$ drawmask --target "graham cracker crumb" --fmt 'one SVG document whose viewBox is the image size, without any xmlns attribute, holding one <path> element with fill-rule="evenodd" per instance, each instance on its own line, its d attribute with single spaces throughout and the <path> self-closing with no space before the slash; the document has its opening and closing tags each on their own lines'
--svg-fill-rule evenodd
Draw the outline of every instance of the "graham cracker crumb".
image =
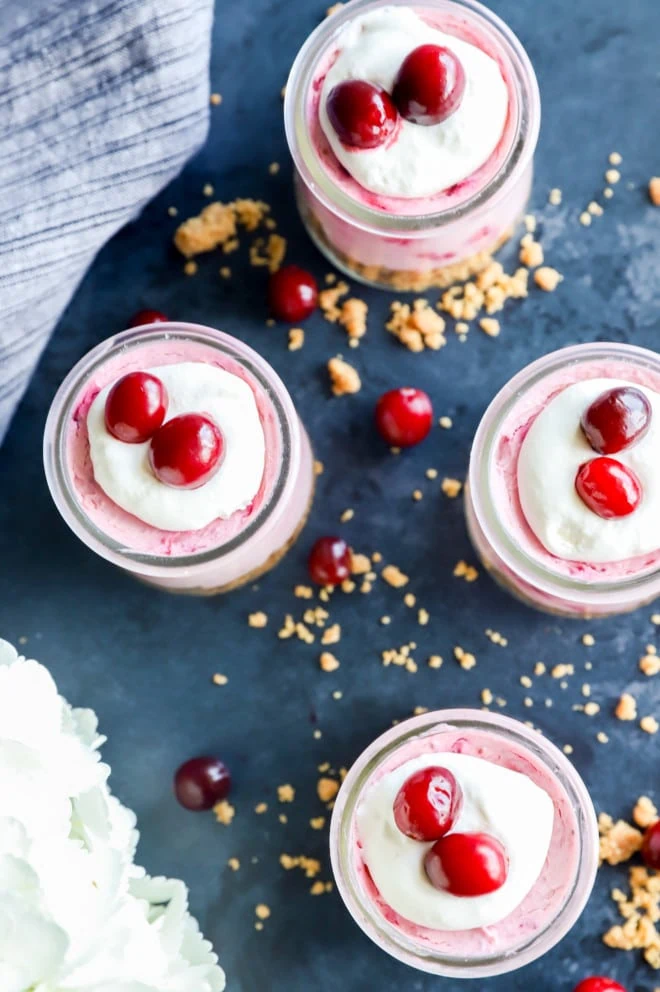
<svg viewBox="0 0 660 992">
<path fill-rule="evenodd" d="M 382 570 L 381 574 L 384 581 L 393 588 L 403 588 L 409 583 L 409 577 L 402 572 L 396 565 L 388 565 Z"/>
<path fill-rule="evenodd" d="M 584 711 L 585 715 L 589 716 L 593 716 L 597 715 L 600 711 L 600 707 L 598 703 L 594 702 L 589 702 L 584 705 Z"/>
<path fill-rule="evenodd" d="M 652 177 L 649 182 L 648 191 L 651 202 L 654 206 L 660 206 L 660 177 Z"/>
<path fill-rule="evenodd" d="M 190 276 L 194 276 L 198 270 L 198 266 L 196 262 L 192 260 L 185 263 L 183 271 L 185 275 Z"/>
<path fill-rule="evenodd" d="M 278 162 L 274 161 L 269 164 L 268 170 L 270 175 L 274 175 L 278 174 L 280 170 L 280 166 Z"/>
<path fill-rule="evenodd" d="M 622 157 L 620 153 L 615 151 L 609 154 L 608 160 L 611 165 L 616 166 L 620 165 L 622 162 Z"/>
<path fill-rule="evenodd" d="M 631 721 L 636 719 L 637 715 L 636 702 L 633 696 L 627 693 L 621 695 L 614 712 L 616 718 L 622 721 Z"/>
<path fill-rule="evenodd" d="M 642 833 L 637 829 L 621 819 L 614 822 L 612 818 L 605 813 L 601 813 L 598 819 L 599 832 L 600 836 L 599 847 L 600 861 L 612 865 L 616 865 L 628 860 L 641 848 L 643 837 Z"/>
<path fill-rule="evenodd" d="M 358 393 L 361 388 L 362 383 L 358 372 L 350 365 L 338 357 L 328 360 L 327 367 L 330 376 L 332 392 L 335 396 L 339 396 Z"/>
<path fill-rule="evenodd" d="M 478 577 L 478 571 L 474 566 L 468 565 L 465 561 L 461 560 L 454 566 L 453 575 L 456 577 L 464 578 L 466 582 L 470 583 L 475 581 Z"/>
<path fill-rule="evenodd" d="M 595 643 L 595 638 L 590 633 L 586 633 L 581 637 L 582 643 L 586 646 L 593 646 Z"/>
<path fill-rule="evenodd" d="M 605 178 L 606 182 L 610 185 L 614 185 L 620 181 L 621 176 L 620 172 L 616 169 L 612 168 L 605 171 Z"/>
<path fill-rule="evenodd" d="M 451 429 L 453 423 L 452 419 L 448 416 L 441 416 L 438 422 L 440 427 L 444 429 Z"/>
<path fill-rule="evenodd" d="M 537 286 L 544 291 L 549 292 L 555 291 L 559 283 L 563 280 L 563 276 L 554 268 L 547 266 L 543 266 L 534 272 L 534 280 Z"/>
<path fill-rule="evenodd" d="M 463 670 L 471 670 L 476 664 L 476 659 L 473 653 L 467 652 L 461 646 L 454 646 L 454 656 Z"/>
<path fill-rule="evenodd" d="M 230 857 L 227 862 L 228 867 L 233 871 L 238 871 L 240 867 L 240 862 L 238 858 L 234 857 Z"/>
<path fill-rule="evenodd" d="M 215 106 L 221 105 L 223 99 L 221 94 L 215 92 L 210 94 L 210 103 Z"/>
<path fill-rule="evenodd" d="M 312 829 L 317 830 L 322 830 L 325 825 L 325 817 L 320 816 L 311 818 L 309 822 Z"/>
<path fill-rule="evenodd" d="M 348 522 L 353 519 L 354 515 L 354 509 L 350 508 L 345 509 L 340 516 L 340 522 L 344 523 Z"/>
<path fill-rule="evenodd" d="M 587 209 L 589 213 L 593 216 L 602 216 L 604 212 L 603 207 L 595 201 L 591 201 L 588 205 Z"/>
<path fill-rule="evenodd" d="M 209 197 L 214 194 L 214 187 L 209 183 L 204 185 L 202 191 L 203 195 Z"/>
<path fill-rule="evenodd" d="M 323 474 L 324 470 L 324 463 L 319 460 L 314 460 L 314 473 L 317 477 Z"/>
<path fill-rule="evenodd" d="M 445 477 L 442 481 L 441 486 L 442 492 L 451 499 L 458 497 L 462 489 L 463 483 L 457 479 Z"/>
<path fill-rule="evenodd" d="M 260 802 L 255 806 L 254 811 L 257 815 L 262 815 L 266 813 L 268 809 L 268 805 L 264 802 Z"/>
<path fill-rule="evenodd" d="M 639 669 L 648 677 L 654 676 L 660 672 L 660 657 L 654 650 L 642 656 L 639 661 Z"/>
<path fill-rule="evenodd" d="M 219 274 L 223 279 L 227 279 L 231 278 L 232 271 L 230 267 L 226 266 L 222 266 L 219 270 Z"/>
<path fill-rule="evenodd" d="M 409 592 L 404 595 L 403 600 L 404 603 L 407 607 L 412 608 L 416 605 L 416 596 L 412 593 Z"/>
<path fill-rule="evenodd" d="M 426 348 L 434 350 L 438 350 L 446 344 L 444 319 L 430 307 L 427 300 L 419 298 L 413 301 L 412 305 L 394 301 L 390 306 L 391 315 L 390 319 L 386 324 L 386 329 L 396 337 L 405 347 L 414 352 L 421 352 Z"/>
<path fill-rule="evenodd" d="M 211 251 L 217 247 L 226 243 L 235 237 L 237 229 L 237 220 L 234 205 L 215 202 L 205 207 L 198 216 L 191 217 L 182 223 L 177 229 L 174 236 L 174 243 L 177 248 L 185 257 L 190 258 L 198 254 Z"/>
<path fill-rule="evenodd" d="M 574 666 L 571 664 L 557 664 L 551 670 L 551 676 L 556 679 L 560 679 L 574 674 Z"/>
<path fill-rule="evenodd" d="M 295 797 L 295 789 L 289 784 L 284 784 L 277 787 L 278 802 L 283 803 L 292 803 Z"/>
<path fill-rule="evenodd" d="M 288 871 L 297 868 L 301 868 L 305 874 L 306 877 L 311 879 L 316 877 L 321 871 L 321 863 L 317 859 L 305 856 L 306 855 L 293 856 L 283 853 L 279 859 L 281 867 Z"/>
<path fill-rule="evenodd" d="M 320 655 L 319 662 L 320 668 L 325 672 L 335 672 L 340 666 L 340 662 L 331 652 L 324 652 Z"/>
<path fill-rule="evenodd" d="M 291 328 L 288 333 L 288 351 L 297 351 L 303 348 L 305 338 L 305 331 L 301 328 Z"/>
<path fill-rule="evenodd" d="M 643 830 L 656 823 L 659 817 L 655 805 L 649 797 L 640 795 L 633 809 L 632 818 L 635 825 Z"/>
<path fill-rule="evenodd" d="M 418 621 L 419 625 L 424 626 L 428 625 L 429 620 L 430 616 L 427 610 L 421 607 L 418 611 Z"/>
<path fill-rule="evenodd" d="M 524 675 L 519 679 L 521 685 L 526 688 L 531 688 L 533 683 L 531 677 Z"/>
<path fill-rule="evenodd" d="M 646 716 L 641 719 L 639 725 L 642 730 L 647 733 L 652 735 L 656 734 L 660 726 L 657 720 L 652 716 Z"/>
<path fill-rule="evenodd" d="M 366 555 L 362 554 L 358 554 L 351 552 L 351 573 L 354 575 L 363 575 L 369 573 L 371 570 L 371 559 Z"/>
<path fill-rule="evenodd" d="M 222 800 L 215 804 L 213 808 L 217 821 L 226 826 L 230 825 L 234 818 L 235 814 L 235 808 L 226 800 Z"/>
<path fill-rule="evenodd" d="M 534 667 L 534 675 L 539 676 L 543 675 L 546 671 L 546 665 L 542 662 L 537 662 Z"/>
<path fill-rule="evenodd" d="M 561 204 L 562 200 L 562 192 L 560 188 L 554 188 L 550 190 L 548 199 L 550 204 L 555 206 Z"/>
<path fill-rule="evenodd" d="M 433 669 L 438 669 L 442 666 L 443 662 L 443 658 L 439 655 L 431 655 L 428 660 L 428 666 Z"/>
<path fill-rule="evenodd" d="M 304 599 L 308 600 L 313 598 L 314 593 L 311 587 L 299 584 L 295 586 L 294 591 L 294 596 Z"/>
<path fill-rule="evenodd" d="M 339 299 L 349 292 L 349 285 L 342 280 L 332 285 L 328 289 L 322 290 L 319 294 L 318 304 L 324 316 L 329 322 L 334 323 L 338 322 L 342 314 L 342 310 L 338 303 Z"/>
<path fill-rule="evenodd" d="M 249 247 L 249 257 L 251 265 L 257 267 L 267 267 L 271 274 L 276 272 L 280 268 L 286 253 L 287 241 L 280 235 L 272 232 L 266 240 L 258 237 Z"/>
<path fill-rule="evenodd" d="M 329 7 L 326 11 L 326 17 L 329 17 L 336 13 L 344 7 L 344 2 L 336 2 Z"/>
<path fill-rule="evenodd" d="M 271 910 L 267 905 L 263 904 L 258 904 L 255 908 L 255 914 L 260 920 L 264 920 L 268 919 L 271 915 Z"/>
<path fill-rule="evenodd" d="M 519 255 L 519 259 L 521 263 L 529 268 L 535 268 L 543 264 L 544 259 L 544 255 L 542 246 L 539 242 L 532 239 L 525 244 L 521 249 Z"/>
<path fill-rule="evenodd" d="M 421 501 L 423 498 L 423 494 L 421 490 L 417 489 L 413 491 L 412 495 L 412 499 L 417 502 Z"/>
<path fill-rule="evenodd" d="M 213 683 L 219 686 L 223 686 L 228 684 L 228 678 L 226 675 L 219 673 L 215 673 L 212 678 Z"/>
<path fill-rule="evenodd" d="M 350 298 L 341 305 L 339 315 L 337 319 L 339 324 L 345 329 L 351 342 L 361 339 L 366 334 L 367 328 L 367 324 L 368 306 L 364 301 L 357 298 Z"/>
<path fill-rule="evenodd" d="M 321 642 L 324 646 L 339 643 L 341 636 L 341 625 L 335 622 L 324 631 L 321 637 Z"/>
<path fill-rule="evenodd" d="M 339 785 L 335 780 L 325 777 L 321 777 L 317 783 L 317 794 L 320 800 L 325 803 L 332 801 L 336 796 L 339 790 Z"/>
<path fill-rule="evenodd" d="M 489 689 L 485 688 L 486 689 L 482 689 L 480 696 L 481 700 L 484 705 L 491 705 L 493 701 L 493 694 Z"/>
<path fill-rule="evenodd" d="M 573 747 L 569 744 L 565 744 L 562 749 L 565 754 L 569 755 L 573 753 Z"/>
<path fill-rule="evenodd" d="M 491 337 L 497 337 L 500 333 L 500 324 L 498 320 L 494 318 L 482 318 L 479 322 L 479 326 L 484 333 Z"/>
<path fill-rule="evenodd" d="M 268 622 L 268 617 L 266 613 L 262 611 L 257 611 L 248 615 L 248 625 L 253 628 L 264 628 Z"/>
<path fill-rule="evenodd" d="M 167 210 L 168 215 L 172 217 L 176 217 L 178 214 L 178 209 L 174 206 L 169 206 Z"/>
</svg>

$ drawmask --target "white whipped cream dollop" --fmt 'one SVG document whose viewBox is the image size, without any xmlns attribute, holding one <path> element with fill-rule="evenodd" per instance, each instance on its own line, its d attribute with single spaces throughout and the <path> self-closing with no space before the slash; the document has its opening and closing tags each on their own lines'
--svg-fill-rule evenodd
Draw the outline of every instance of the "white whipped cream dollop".
<svg viewBox="0 0 660 992">
<path fill-rule="evenodd" d="M 434 195 L 465 179 L 482 166 L 495 150 L 503 132 L 508 111 L 508 90 L 496 61 L 472 44 L 433 28 L 409 7 L 384 7 L 357 18 L 344 29 L 337 40 L 338 56 L 324 79 L 319 110 L 321 126 L 336 157 L 358 183 L 367 190 L 392 197 L 413 198 Z M 341 82 L 354 79 L 372 82 L 391 93 L 400 66 L 409 53 L 422 44 L 436 44 L 450 49 L 462 63 L 467 78 L 462 103 L 449 118 L 437 125 L 425 126 L 402 120 L 393 137 L 382 146 L 372 149 L 351 149 L 342 144 L 329 120 L 326 105 L 331 90 Z"/>
<path fill-rule="evenodd" d="M 106 428 L 104 417 L 106 398 L 114 382 L 101 390 L 90 407 L 87 420 L 91 459 L 96 482 L 115 503 L 147 524 L 168 531 L 200 530 L 218 518 L 226 519 L 249 505 L 258 492 L 265 466 L 265 438 L 254 395 L 248 383 L 230 372 L 202 362 L 182 362 L 144 370 L 161 379 L 166 388 L 169 400 L 165 421 L 185 413 L 203 413 L 213 418 L 222 432 L 225 447 L 221 467 L 208 482 L 196 489 L 185 489 L 166 486 L 155 477 L 149 465 L 149 443 L 127 444 L 112 436 Z"/>
<path fill-rule="evenodd" d="M 645 436 L 627 449 L 611 456 L 634 471 L 641 483 L 643 492 L 640 505 L 627 517 L 606 519 L 599 516 L 587 507 L 576 492 L 575 481 L 579 466 L 599 455 L 590 446 L 580 427 L 581 417 L 590 404 L 604 392 L 618 386 L 633 385 L 621 379 L 598 378 L 574 383 L 554 397 L 534 420 L 521 447 L 517 469 L 517 477 L 520 501 L 527 522 L 538 539 L 549 552 L 562 559 L 592 563 L 616 562 L 657 551 L 660 546 L 660 393 L 634 383 L 649 399 L 652 409 L 651 424 Z"/>
<path fill-rule="evenodd" d="M 456 931 L 490 926 L 502 920 L 520 905 L 540 875 L 548 853 L 554 825 L 554 805 L 549 795 L 524 775 L 480 758 L 454 753 L 421 754 L 384 776 L 369 789 L 358 810 L 358 831 L 362 846 L 362 857 L 381 896 L 396 913 L 413 923 L 430 929 Z M 435 889 L 428 880 L 424 867 L 425 854 L 434 845 L 412 840 L 399 831 L 394 820 L 393 803 L 400 788 L 412 773 L 432 765 L 444 767 L 453 773 L 463 792 L 463 808 L 453 828 L 454 832 L 485 832 L 497 838 L 504 846 L 509 862 L 507 879 L 500 889 L 487 895 L 465 898 Z"/>
<path fill-rule="evenodd" d="M 74 992 L 222 992 L 226 979 L 209 944 L 188 912 L 187 890 L 182 881 L 150 877 L 133 862 L 138 838 L 134 814 L 112 796 L 107 784 L 110 768 L 100 761 L 98 750 L 105 739 L 98 734 L 96 716 L 91 710 L 73 709 L 60 695 L 46 667 L 20 656 L 9 643 L 0 639 L 0 989 L 4 992 Z"/>
</svg>

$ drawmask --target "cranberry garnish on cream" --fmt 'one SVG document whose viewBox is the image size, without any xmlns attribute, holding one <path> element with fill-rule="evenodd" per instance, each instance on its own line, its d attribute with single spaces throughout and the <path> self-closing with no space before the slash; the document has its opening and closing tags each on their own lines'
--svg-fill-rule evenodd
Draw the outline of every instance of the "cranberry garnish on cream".
<svg viewBox="0 0 660 992">
<path fill-rule="evenodd" d="M 413 446 L 424 440 L 430 432 L 433 418 L 433 410 L 430 398 L 424 391 L 409 387 L 403 387 L 389 391 L 381 396 L 376 405 L 375 417 L 377 429 L 385 441 L 391 446 L 405 448 Z"/>
<path fill-rule="evenodd" d="M 437 889 L 462 898 L 484 896 L 501 888 L 506 881 L 508 872 L 508 859 L 503 845 L 493 836 L 483 833 L 457 833 L 451 833 L 437 841 L 426 854 L 424 864 L 426 873 L 432 885 Z"/>
<path fill-rule="evenodd" d="M 404 60 L 396 77 L 392 96 L 394 103 L 402 117 L 415 124 L 429 126 L 440 124 L 458 109 L 464 94 L 466 81 L 463 66 L 452 50 L 440 45 L 426 44 L 414 49 Z"/>
<path fill-rule="evenodd" d="M 144 372 L 132 372 L 122 377 L 113 385 L 108 394 L 105 406 L 105 424 L 107 429 L 115 438 L 125 443 L 141 443 L 147 441 L 162 424 L 166 414 L 168 399 L 166 390 L 161 380 L 154 376 Z"/>
<path fill-rule="evenodd" d="M 231 775 L 225 764 L 217 758 L 209 756 L 201 756 L 187 761 L 178 768 L 174 780 L 174 792 L 179 803 L 187 809 L 195 811 L 208 810 L 228 795 L 231 788 Z"/>
<path fill-rule="evenodd" d="M 326 108 L 328 119 L 339 139 L 347 148 L 358 149 L 372 149 L 384 144 L 396 128 L 398 113 L 389 93 L 381 88 L 363 80 L 349 79 L 337 84 L 328 94 Z"/>
<path fill-rule="evenodd" d="M 308 570 L 313 581 L 320 585 L 337 586 L 349 578 L 351 574 L 351 552 L 349 546 L 341 537 L 327 536 L 318 539 L 313 546 L 308 559 Z"/>
<path fill-rule="evenodd" d="M 436 841 L 450 831 L 461 810 L 463 803 L 463 794 L 453 774 L 442 766 L 429 766 L 413 774 L 404 782 L 395 799 L 393 809 L 395 822 L 399 830 L 409 838 L 420 841 Z"/>
<path fill-rule="evenodd" d="M 631 386 L 620 386 L 606 391 L 594 400 L 584 412 L 581 422 L 582 429 L 590 446 L 600 454 L 607 455 L 618 453 L 641 439 L 650 426 L 652 412 L 651 405 L 646 395 L 638 388 Z"/>
<path fill-rule="evenodd" d="M 186 489 L 195 489 L 207 483 L 220 467 L 224 444 L 220 429 L 211 418 L 203 414 L 188 413 L 172 418 L 152 436 L 149 451 L 149 461 L 155 476 L 165 485 Z"/>
<path fill-rule="evenodd" d="M 622 518 L 636 511 L 642 497 L 642 492 L 640 483 L 633 471 L 613 458 L 602 456 L 588 461 L 581 466 L 576 477 L 576 491 L 585 505 L 602 519 Z"/>
</svg>

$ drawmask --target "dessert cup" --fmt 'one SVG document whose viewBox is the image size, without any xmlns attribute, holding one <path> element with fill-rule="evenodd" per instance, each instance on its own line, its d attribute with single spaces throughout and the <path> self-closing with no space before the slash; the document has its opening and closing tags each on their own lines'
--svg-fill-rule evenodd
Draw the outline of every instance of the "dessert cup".
<svg viewBox="0 0 660 992">
<path fill-rule="evenodd" d="M 338 889 L 356 923 L 378 946 L 402 962 L 426 972 L 447 977 L 480 978 L 506 973 L 526 965 L 551 949 L 569 931 L 579 917 L 593 888 L 598 862 L 598 830 L 594 809 L 583 781 L 565 756 L 539 733 L 507 717 L 479 710 L 452 709 L 428 713 L 401 723 L 375 740 L 356 761 L 343 783 L 334 808 L 330 833 L 331 860 Z M 524 774 L 552 797 L 555 812 L 550 849 L 541 874 L 518 908 L 500 922 L 482 929 L 433 932 L 410 923 L 383 904 L 362 858 L 357 829 L 357 815 L 361 802 L 375 783 L 414 754 L 424 753 L 427 746 L 434 759 L 450 752 L 472 754 Z"/>
<path fill-rule="evenodd" d="M 276 565 L 297 538 L 307 518 L 313 497 L 314 475 L 311 445 L 284 384 L 266 361 L 245 344 L 220 331 L 198 325 L 181 323 L 160 323 L 125 331 L 99 344 L 72 369 L 55 396 L 47 420 L 44 439 L 44 460 L 47 479 L 56 506 L 75 534 L 93 551 L 141 580 L 168 591 L 204 595 L 225 592 L 253 580 Z M 87 413 L 98 391 L 126 373 L 159 365 L 174 365 L 183 361 L 209 364 L 231 372 L 248 383 L 254 396 L 266 442 L 265 464 L 260 488 L 248 507 L 199 530 L 165 531 L 147 524 L 112 501 L 95 481 L 87 431 Z"/>
<path fill-rule="evenodd" d="M 484 566 L 498 582 L 520 600 L 544 612 L 578 618 L 606 616 L 631 611 L 654 600 L 660 593 L 660 550 L 623 561 L 595 564 L 558 558 L 546 550 L 529 527 L 521 507 L 516 478 L 517 457 L 527 431 L 546 402 L 574 382 L 603 377 L 621 379 L 660 391 L 660 358 L 652 351 L 620 343 L 582 344 L 556 351 L 532 363 L 512 378 L 494 398 L 483 417 L 473 443 L 464 502 L 469 534 Z"/>
<path fill-rule="evenodd" d="M 328 18 L 310 36 L 294 62 L 286 89 L 285 106 L 286 133 L 295 168 L 296 197 L 303 222 L 316 245 L 337 268 L 367 284 L 392 290 L 420 291 L 432 287 L 446 287 L 481 270 L 510 235 L 525 209 L 532 184 L 533 160 L 540 123 L 540 98 L 533 68 L 519 40 L 499 18 L 475 0 L 424 0 L 419 5 L 406 0 L 354 0 Z M 484 165 L 467 178 L 434 196 L 412 199 L 374 195 L 358 184 L 337 161 L 318 122 L 319 89 L 333 58 L 338 34 L 358 16 L 387 7 L 409 7 L 435 27 L 477 46 L 497 61 L 508 90 L 509 104 L 507 120 L 497 148 Z"/>
</svg>

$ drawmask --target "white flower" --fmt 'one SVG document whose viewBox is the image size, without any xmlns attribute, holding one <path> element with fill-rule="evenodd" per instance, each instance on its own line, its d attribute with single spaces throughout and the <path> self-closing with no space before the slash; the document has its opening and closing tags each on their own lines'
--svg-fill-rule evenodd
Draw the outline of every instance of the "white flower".
<svg viewBox="0 0 660 992">
<path fill-rule="evenodd" d="M 181 881 L 150 877 L 133 861 L 138 838 L 135 815 L 110 794 L 107 781 L 111 769 L 101 762 L 98 749 L 105 739 L 98 734 L 95 714 L 89 710 L 74 710 L 60 697 L 48 671 L 38 663 L 21 657 L 9 643 L 0 639 L 0 991 L 5 992 L 222 992 L 226 980 L 210 944 L 204 939 L 189 912 L 186 886 Z"/>
</svg>

